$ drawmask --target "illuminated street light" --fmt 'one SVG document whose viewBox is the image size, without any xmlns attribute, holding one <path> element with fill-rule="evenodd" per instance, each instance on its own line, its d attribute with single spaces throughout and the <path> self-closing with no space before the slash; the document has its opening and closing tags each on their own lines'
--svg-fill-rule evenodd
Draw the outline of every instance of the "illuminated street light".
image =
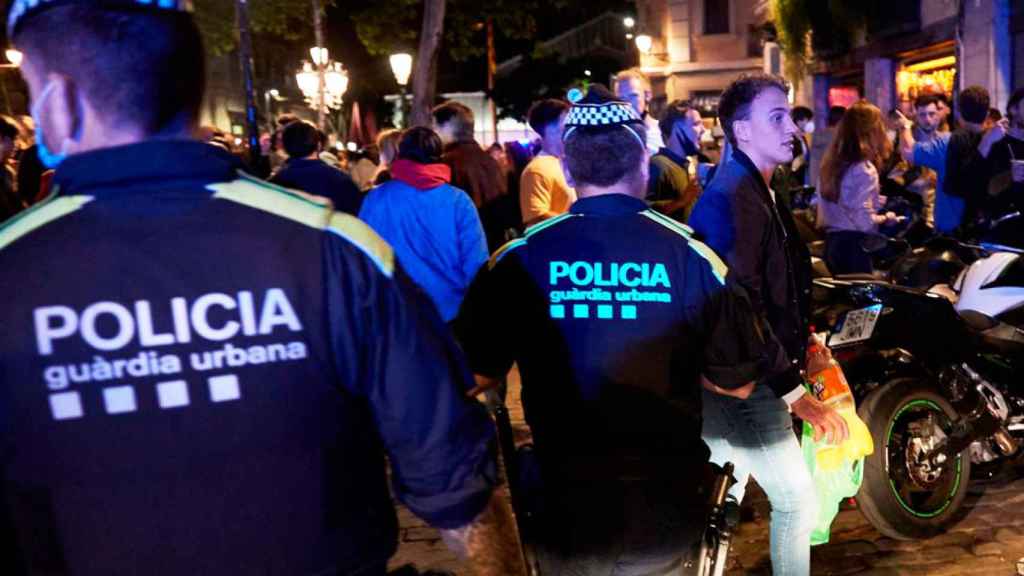
<svg viewBox="0 0 1024 576">
<path fill-rule="evenodd" d="M 396 53 L 389 57 L 391 69 L 399 85 L 404 87 L 408 82 L 412 69 L 412 55 L 405 53 Z"/>
<path fill-rule="evenodd" d="M 323 47 L 312 47 L 310 51 L 312 61 L 315 66 L 319 66 L 322 64 L 326 65 L 329 62 L 328 49 Z"/>
<path fill-rule="evenodd" d="M 639 51 L 644 54 L 650 54 L 653 44 L 653 40 L 651 36 L 646 34 L 642 34 L 635 37 L 635 43 Z"/>
<path fill-rule="evenodd" d="M 341 63 L 328 61 L 324 68 L 324 92 L 323 96 L 324 106 L 328 108 L 337 109 L 341 107 L 343 97 L 348 88 L 349 78 Z M 316 109 L 320 100 L 320 82 L 318 70 L 308 61 L 303 63 L 303 69 L 296 74 L 296 80 L 300 90 L 311 107 Z M 326 55 L 326 51 L 322 51 L 321 55 Z"/>
<path fill-rule="evenodd" d="M 400 97 L 401 97 L 399 108 L 402 118 L 401 122 L 403 127 L 407 127 L 407 121 L 409 116 L 409 112 L 407 108 L 407 86 L 412 69 L 413 60 L 411 55 L 406 53 L 397 53 L 390 56 L 389 60 L 391 68 L 396 80 L 400 87 L 401 91 Z"/>
<path fill-rule="evenodd" d="M 625 17 L 623 20 L 623 24 L 626 28 L 630 29 L 634 27 L 635 26 L 635 22 L 634 18 L 630 17 Z"/>
</svg>

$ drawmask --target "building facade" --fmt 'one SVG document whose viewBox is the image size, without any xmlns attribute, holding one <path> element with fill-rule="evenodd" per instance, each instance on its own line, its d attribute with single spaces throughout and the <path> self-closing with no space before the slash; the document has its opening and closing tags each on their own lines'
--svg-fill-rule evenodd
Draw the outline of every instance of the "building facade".
<svg viewBox="0 0 1024 576">
<path fill-rule="evenodd" d="M 681 98 L 690 99 L 707 116 L 716 114 L 719 94 L 739 73 L 764 70 L 766 60 L 761 31 L 767 17 L 765 2 L 761 0 L 636 0 L 638 33 L 648 35 L 652 38 L 651 49 L 645 54 L 640 54 L 640 68 L 652 79 L 653 107 L 656 112 L 664 103 Z M 782 65 L 776 57 L 775 65 Z"/>
<path fill-rule="evenodd" d="M 817 118 L 825 118 L 830 105 L 848 106 L 860 98 L 868 100 L 885 112 L 898 108 L 909 114 L 915 98 L 921 93 L 942 94 L 951 100 L 958 91 L 970 85 L 980 85 L 988 90 L 992 98 L 992 106 L 1004 111 L 1008 99 L 1014 88 L 1024 86 L 1024 3 L 1019 0 L 899 0 L 879 18 L 872 18 L 853 49 L 840 54 L 817 54 L 813 78 L 807 83 L 812 86 L 813 109 Z M 815 137 L 811 156 L 821 157 L 827 138 Z M 826 122 L 815 122 L 819 133 L 827 129 Z M 817 167 L 812 162 L 812 179 Z"/>
</svg>

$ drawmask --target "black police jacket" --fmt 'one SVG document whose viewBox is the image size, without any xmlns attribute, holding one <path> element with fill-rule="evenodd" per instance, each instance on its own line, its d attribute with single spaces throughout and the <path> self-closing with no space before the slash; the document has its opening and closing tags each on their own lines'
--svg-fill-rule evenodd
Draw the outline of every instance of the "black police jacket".
<svg viewBox="0 0 1024 576">
<path fill-rule="evenodd" d="M 55 574 L 344 574 L 386 561 L 397 545 L 396 517 L 386 481 L 385 454 L 389 455 L 396 494 L 414 512 L 435 525 L 452 529 L 470 522 L 487 503 L 493 483 L 492 427 L 485 410 L 463 398 L 471 377 L 452 339 L 432 306 L 395 265 L 392 250 L 362 222 L 282 189 L 240 174 L 233 156 L 199 142 L 156 141 L 71 156 L 56 171 L 54 196 L 0 227 L 0 367 L 0 486 L 6 507 L 0 509 L 0 547 L 17 549 L 2 556 L 7 574 L 20 559 L 25 572 Z"/>
<path fill-rule="evenodd" d="M 546 484 L 563 483 L 566 490 L 579 489 L 580 485 L 628 479 L 672 480 L 695 488 L 709 453 L 701 438 L 701 373 L 722 388 L 736 388 L 753 381 L 756 376 L 786 367 L 770 365 L 762 330 L 741 287 L 726 279 L 727 270 L 717 256 L 694 238 L 689 228 L 653 211 L 642 200 L 618 193 L 577 200 L 570 212 L 529 228 L 525 237 L 499 249 L 471 287 L 460 312 L 458 331 L 474 372 L 489 376 L 503 376 L 516 361 L 521 371 L 525 417 L 532 431 Z"/>
</svg>

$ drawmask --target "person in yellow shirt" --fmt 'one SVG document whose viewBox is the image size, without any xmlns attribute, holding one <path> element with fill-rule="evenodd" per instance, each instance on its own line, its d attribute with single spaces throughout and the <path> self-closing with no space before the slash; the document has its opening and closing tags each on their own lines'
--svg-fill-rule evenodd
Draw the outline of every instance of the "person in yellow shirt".
<svg viewBox="0 0 1024 576">
<path fill-rule="evenodd" d="M 525 168 L 520 180 L 520 205 L 523 223 L 528 226 L 566 212 L 576 199 L 576 193 L 567 183 L 562 166 L 563 144 L 562 139 L 563 125 L 569 110 L 569 103 L 554 98 L 535 102 L 528 112 L 528 121 L 531 127 L 541 138 L 542 150 Z"/>
</svg>

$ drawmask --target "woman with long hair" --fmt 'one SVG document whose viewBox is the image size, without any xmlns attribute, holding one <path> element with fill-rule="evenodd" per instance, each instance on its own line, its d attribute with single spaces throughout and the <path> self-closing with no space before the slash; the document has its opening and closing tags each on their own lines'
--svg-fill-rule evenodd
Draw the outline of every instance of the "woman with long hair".
<svg viewBox="0 0 1024 576">
<path fill-rule="evenodd" d="M 833 274 L 871 273 L 873 269 L 871 258 L 861 245 L 867 236 L 877 234 L 879 224 L 897 219 L 894 213 L 877 214 L 885 201 L 880 195 L 880 169 L 892 152 L 892 145 L 887 136 L 882 114 L 876 106 L 861 100 L 847 110 L 838 124 L 834 138 L 823 159 L 821 168 L 819 196 L 820 220 L 826 231 L 826 263 Z"/>
</svg>

